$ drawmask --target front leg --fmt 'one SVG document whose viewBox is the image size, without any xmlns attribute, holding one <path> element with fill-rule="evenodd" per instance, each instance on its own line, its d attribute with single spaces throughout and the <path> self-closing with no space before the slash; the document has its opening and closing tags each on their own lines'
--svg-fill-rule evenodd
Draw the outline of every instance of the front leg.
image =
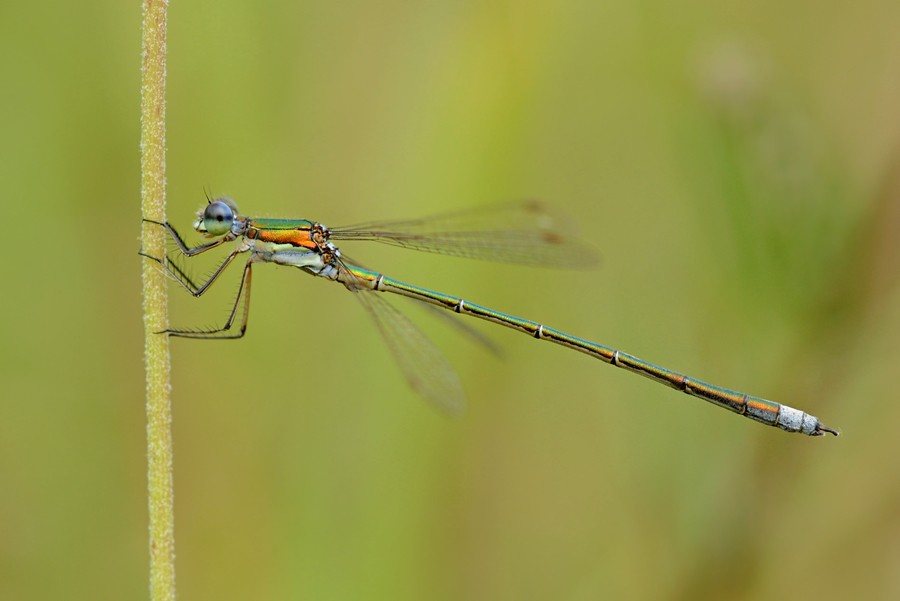
<svg viewBox="0 0 900 601">
<path fill-rule="evenodd" d="M 191 257 L 216 247 L 235 238 L 233 236 L 227 235 L 210 243 L 193 247 L 188 247 L 176 230 L 167 222 L 164 223 L 144 218 L 143 221 L 164 227 L 172 237 L 181 252 L 186 256 Z"/>
</svg>

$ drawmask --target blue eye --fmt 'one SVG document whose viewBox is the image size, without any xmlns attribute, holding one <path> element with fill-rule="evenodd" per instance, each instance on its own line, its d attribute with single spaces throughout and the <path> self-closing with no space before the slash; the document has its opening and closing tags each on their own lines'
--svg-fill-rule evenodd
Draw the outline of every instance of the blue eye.
<svg viewBox="0 0 900 601">
<path fill-rule="evenodd" d="M 208 233 L 215 236 L 224 235 L 230 231 L 234 220 L 234 214 L 231 208 L 223 202 L 216 201 L 209 204 L 204 211 L 203 216 L 203 225 Z"/>
</svg>

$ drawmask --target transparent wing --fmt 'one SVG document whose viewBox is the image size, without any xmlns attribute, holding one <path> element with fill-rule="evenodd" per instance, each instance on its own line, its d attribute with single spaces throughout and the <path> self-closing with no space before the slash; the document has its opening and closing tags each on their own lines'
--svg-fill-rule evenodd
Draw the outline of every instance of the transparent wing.
<svg viewBox="0 0 900 601">
<path fill-rule="evenodd" d="M 500 262 L 553 267 L 588 268 L 598 265 L 599 257 L 591 247 L 575 239 L 575 227 L 569 219 L 551 210 L 544 202 L 531 200 L 500 204 L 488 207 L 441 214 L 422 219 L 363 224 L 331 229 L 331 240 L 369 240 L 400 247 L 441 254 Z"/>
<path fill-rule="evenodd" d="M 373 318 L 411 388 L 421 396 L 443 411 L 456 416 L 463 414 L 466 406 L 465 395 L 461 382 L 449 362 L 438 348 L 409 319 L 382 297 L 381 293 L 369 290 L 357 289 L 352 291 Z"/>
<path fill-rule="evenodd" d="M 504 357 L 503 349 L 491 338 L 462 320 L 462 316 L 452 313 L 428 303 L 410 298 L 409 301 L 415 303 L 424 310 L 439 319 L 450 325 L 476 343 L 480 345 L 497 357 Z M 347 265 L 353 265 L 371 271 L 367 267 L 343 253 L 340 261 L 345 268 Z"/>
<path fill-rule="evenodd" d="M 355 278 L 342 259 L 338 259 L 343 274 L 344 284 L 360 301 L 375 321 L 378 328 L 411 388 L 439 409 L 454 416 L 463 415 L 466 405 L 465 394 L 458 376 L 444 355 L 425 334 L 420 331 L 408 318 L 384 299 L 381 292 L 374 291 L 363 282 Z"/>
<path fill-rule="evenodd" d="M 504 358 L 504 353 L 503 348 L 495 341 L 487 335 L 463 321 L 464 317 L 423 301 L 419 301 L 416 299 L 407 299 L 411 302 L 416 302 L 418 306 L 436 318 L 451 326 L 477 344 L 498 358 Z"/>
</svg>

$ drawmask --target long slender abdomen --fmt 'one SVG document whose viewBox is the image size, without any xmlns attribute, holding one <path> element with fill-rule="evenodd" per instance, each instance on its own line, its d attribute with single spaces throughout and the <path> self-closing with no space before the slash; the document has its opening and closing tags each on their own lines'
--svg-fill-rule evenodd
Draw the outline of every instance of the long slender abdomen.
<svg viewBox="0 0 900 601">
<path fill-rule="evenodd" d="M 677 372 L 660 367 L 623 352 L 569 335 L 536 322 L 519 318 L 468 302 L 460 298 L 435 292 L 408 284 L 371 272 L 364 272 L 366 281 L 371 283 L 372 289 L 394 293 L 434 304 L 446 309 L 503 325 L 522 332 L 538 339 L 547 340 L 592 356 L 605 362 L 651 379 L 759 422 L 788 431 L 814 436 L 837 432 L 821 424 L 816 417 L 784 405 L 706 383 Z"/>
</svg>

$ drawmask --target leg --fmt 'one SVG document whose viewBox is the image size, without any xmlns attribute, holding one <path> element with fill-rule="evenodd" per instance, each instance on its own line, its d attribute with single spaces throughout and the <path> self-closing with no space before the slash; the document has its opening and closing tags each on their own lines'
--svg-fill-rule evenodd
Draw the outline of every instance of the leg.
<svg viewBox="0 0 900 601">
<path fill-rule="evenodd" d="M 245 265 L 235 304 L 228 319 L 223 327 L 212 330 L 195 330 L 169 329 L 157 333 L 167 333 L 171 336 L 179 337 L 209 339 L 235 339 L 243 337 L 247 327 L 249 311 L 253 259 L 251 258 Z M 243 319 L 239 332 L 232 334 L 224 334 L 230 330 L 235 319 L 242 295 L 244 299 Z"/>
<path fill-rule="evenodd" d="M 191 248 L 187 246 L 175 229 L 167 222 L 163 223 L 147 219 L 143 219 L 144 222 L 155 224 L 165 228 L 172 237 L 181 252 L 187 256 L 194 256 L 218 246 L 229 240 L 227 235 L 210 243 Z"/>
<path fill-rule="evenodd" d="M 204 284 L 198 286 L 186 275 L 182 269 L 167 257 L 163 259 L 155 257 L 139 252 L 140 255 L 158 262 L 170 275 L 195 297 L 201 296 L 214 282 L 224 270 L 242 250 L 238 248 L 229 255 Z"/>
</svg>

